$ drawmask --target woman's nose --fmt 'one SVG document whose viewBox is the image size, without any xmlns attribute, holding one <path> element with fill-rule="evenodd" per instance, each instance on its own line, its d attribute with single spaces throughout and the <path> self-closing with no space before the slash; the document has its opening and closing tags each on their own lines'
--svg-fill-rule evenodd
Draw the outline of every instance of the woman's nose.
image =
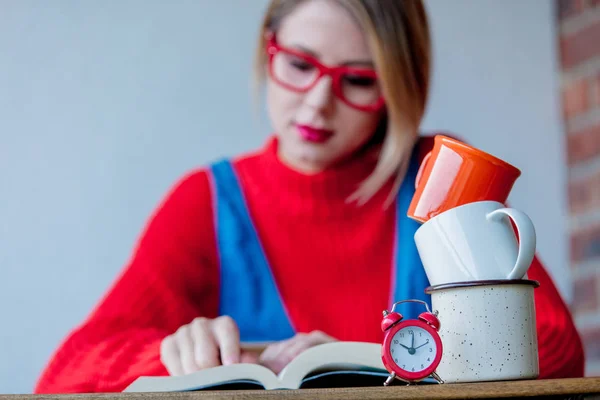
<svg viewBox="0 0 600 400">
<path fill-rule="evenodd" d="M 329 76 L 322 76 L 316 83 L 313 88 L 308 91 L 305 96 L 305 103 L 312 108 L 320 110 L 328 110 L 332 105 L 334 95 L 332 88 L 332 78 Z"/>
</svg>

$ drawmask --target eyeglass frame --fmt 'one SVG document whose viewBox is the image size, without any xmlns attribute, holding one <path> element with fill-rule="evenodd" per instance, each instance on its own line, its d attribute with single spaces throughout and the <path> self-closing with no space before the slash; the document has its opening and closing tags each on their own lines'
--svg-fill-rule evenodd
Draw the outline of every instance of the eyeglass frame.
<svg viewBox="0 0 600 400">
<path fill-rule="evenodd" d="M 332 89 L 335 95 L 343 102 L 351 107 L 361 111 L 372 112 L 377 112 L 386 104 L 383 95 L 376 100 L 374 104 L 362 106 L 353 103 L 348 100 L 343 93 L 341 80 L 344 74 L 351 73 L 372 78 L 379 79 L 377 73 L 372 69 L 359 68 L 348 66 L 327 66 L 314 57 L 303 52 L 292 49 L 281 45 L 277 42 L 275 33 L 270 32 L 265 35 L 267 43 L 266 50 L 268 57 L 268 70 L 271 77 L 274 80 L 280 85 L 289 90 L 302 93 L 311 90 L 323 76 L 330 76 L 332 79 Z M 317 68 L 318 73 L 313 82 L 305 88 L 300 88 L 289 84 L 277 78 L 273 72 L 273 59 L 278 52 L 285 52 L 308 62 Z"/>
</svg>

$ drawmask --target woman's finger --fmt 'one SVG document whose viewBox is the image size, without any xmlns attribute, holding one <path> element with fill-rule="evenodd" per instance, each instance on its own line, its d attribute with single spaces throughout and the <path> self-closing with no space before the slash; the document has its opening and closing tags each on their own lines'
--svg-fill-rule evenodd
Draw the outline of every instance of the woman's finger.
<svg viewBox="0 0 600 400">
<path fill-rule="evenodd" d="M 298 355 L 305 350 L 313 346 L 312 345 L 311 342 L 307 336 L 292 343 L 288 346 L 280 353 L 279 358 L 287 364 L 291 361 Z"/>
<path fill-rule="evenodd" d="M 259 359 L 261 363 L 268 360 L 271 360 L 277 357 L 278 354 L 285 349 L 285 347 L 294 339 L 286 339 L 288 340 L 281 341 L 268 345 L 264 351 L 260 355 Z"/>
<path fill-rule="evenodd" d="M 228 316 L 221 316 L 214 320 L 212 326 L 212 331 L 220 352 L 220 359 L 223 365 L 228 365 L 240 362 L 240 339 L 239 330 L 234 320 Z"/>
<path fill-rule="evenodd" d="M 315 330 L 308 334 L 308 340 L 309 342 L 312 346 L 336 341 L 336 339 L 331 336 L 324 333 L 324 332 L 317 330 Z"/>
<path fill-rule="evenodd" d="M 298 334 L 292 338 L 287 340 L 282 341 L 269 345 L 261 355 L 259 359 L 259 363 L 265 366 L 273 371 L 273 372 L 278 373 L 286 366 L 289 361 L 286 359 L 282 359 L 282 354 L 285 354 L 287 348 L 294 345 L 295 342 L 299 340 Z"/>
<path fill-rule="evenodd" d="M 188 374 L 197 370 L 198 368 L 195 362 L 194 357 L 194 344 L 190 330 L 188 326 L 183 326 L 177 330 L 177 331 L 174 335 L 177 346 L 179 350 L 179 355 L 183 372 L 183 374 Z"/>
<path fill-rule="evenodd" d="M 325 343 L 335 341 L 334 338 L 320 331 L 314 331 L 308 334 L 298 334 L 290 344 L 283 349 L 281 353 L 277 356 L 279 365 L 283 364 L 282 368 L 304 351 L 314 346 Z"/>
<path fill-rule="evenodd" d="M 219 354 L 217 344 L 213 335 L 211 327 L 211 321 L 205 318 L 196 318 L 191 324 L 191 335 L 193 338 L 194 345 L 192 353 L 193 358 L 198 369 L 201 369 L 213 367 L 220 365 Z"/>
<path fill-rule="evenodd" d="M 183 368 L 181 362 L 179 350 L 177 344 L 173 335 L 169 335 L 161 341 L 160 348 L 160 358 L 162 363 L 165 367 L 170 375 L 174 376 L 183 375 Z"/>
</svg>

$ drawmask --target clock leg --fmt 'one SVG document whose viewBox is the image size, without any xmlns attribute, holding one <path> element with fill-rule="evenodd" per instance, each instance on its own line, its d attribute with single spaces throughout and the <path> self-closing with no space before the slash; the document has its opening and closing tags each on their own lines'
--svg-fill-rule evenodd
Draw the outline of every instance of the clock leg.
<svg viewBox="0 0 600 400">
<path fill-rule="evenodd" d="M 432 377 L 438 381 L 438 383 L 443 384 L 444 382 L 435 371 L 434 373 L 433 371 L 432 376 Z"/>
<path fill-rule="evenodd" d="M 386 380 L 384 383 L 384 386 L 387 386 L 395 379 L 396 375 L 395 373 L 391 373 L 391 374 Z"/>
</svg>

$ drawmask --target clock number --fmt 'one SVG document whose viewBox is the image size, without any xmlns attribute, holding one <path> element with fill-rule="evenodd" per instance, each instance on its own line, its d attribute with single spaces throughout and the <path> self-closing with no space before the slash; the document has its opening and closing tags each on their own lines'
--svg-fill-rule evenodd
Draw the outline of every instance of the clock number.
<svg viewBox="0 0 600 400">
<path fill-rule="evenodd" d="M 397 363 L 398 363 L 398 359 L 396 358 L 393 360 Z"/>
<path fill-rule="evenodd" d="M 404 333 L 403 332 L 398 335 L 402 338 L 404 338 Z"/>
<path fill-rule="evenodd" d="M 419 336 L 422 337 L 422 332 L 419 332 Z"/>
<path fill-rule="evenodd" d="M 432 352 L 432 348 L 430 346 L 429 351 L 430 352 Z"/>
<path fill-rule="evenodd" d="M 414 334 L 413 330 L 410 330 L 408 331 L 410 335 L 414 335 Z"/>
<path fill-rule="evenodd" d="M 427 360 L 427 361 L 431 361 L 429 357 Z"/>
<path fill-rule="evenodd" d="M 398 340 L 394 340 L 394 344 L 398 344 L 400 342 Z"/>
<path fill-rule="evenodd" d="M 404 363 L 402 367 L 404 370 L 406 368 Z"/>
<path fill-rule="evenodd" d="M 394 349 L 392 347 L 391 352 L 392 353 L 394 353 Z"/>
<path fill-rule="evenodd" d="M 412 369 L 412 372 L 416 371 L 415 370 L 414 366 Z"/>
<path fill-rule="evenodd" d="M 424 367 L 424 365 L 422 363 L 421 366 L 422 370 Z"/>
</svg>

